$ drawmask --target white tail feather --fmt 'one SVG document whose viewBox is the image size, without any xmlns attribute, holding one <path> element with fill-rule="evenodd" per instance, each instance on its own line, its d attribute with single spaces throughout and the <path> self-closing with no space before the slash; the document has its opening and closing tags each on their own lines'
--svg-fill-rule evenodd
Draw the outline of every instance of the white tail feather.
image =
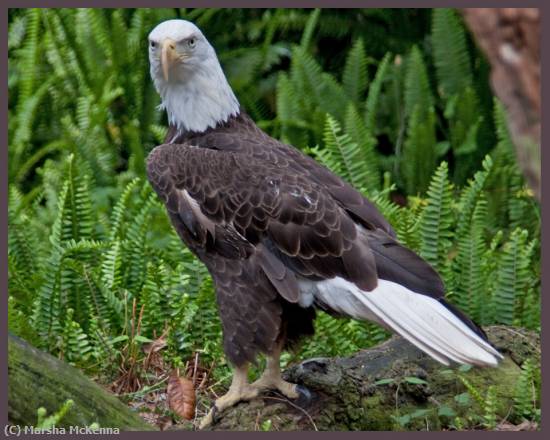
<svg viewBox="0 0 550 440">
<path fill-rule="evenodd" d="M 356 285 L 341 278 L 334 279 L 308 284 L 308 292 L 312 293 L 317 301 L 340 313 L 356 318 L 371 320 L 385 325 L 440 362 L 447 365 L 452 361 L 463 364 L 496 366 L 502 357 L 499 353 L 435 298 L 416 293 L 397 283 L 379 279 L 377 288 L 369 292 L 360 290 Z"/>
</svg>

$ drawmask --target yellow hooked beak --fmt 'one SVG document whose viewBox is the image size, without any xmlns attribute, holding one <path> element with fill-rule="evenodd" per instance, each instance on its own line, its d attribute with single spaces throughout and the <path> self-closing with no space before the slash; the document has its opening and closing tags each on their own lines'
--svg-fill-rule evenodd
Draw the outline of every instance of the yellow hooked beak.
<svg viewBox="0 0 550 440">
<path fill-rule="evenodd" d="M 165 81 L 168 81 L 169 77 L 169 71 L 175 60 L 179 59 L 176 49 L 176 42 L 170 38 L 166 38 L 161 45 L 161 63 L 163 74 Z"/>
</svg>

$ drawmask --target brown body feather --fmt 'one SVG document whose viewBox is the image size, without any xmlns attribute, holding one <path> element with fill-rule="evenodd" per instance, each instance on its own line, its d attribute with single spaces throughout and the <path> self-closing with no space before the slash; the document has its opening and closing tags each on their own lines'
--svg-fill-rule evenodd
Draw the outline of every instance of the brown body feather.
<svg viewBox="0 0 550 440">
<path fill-rule="evenodd" d="M 147 167 L 149 180 L 166 205 L 171 220 L 180 237 L 207 267 L 214 279 L 224 336 L 224 349 L 230 361 L 237 365 L 254 360 L 259 352 L 270 353 L 281 340 L 289 344 L 313 332 L 312 322 L 315 316 L 313 307 L 302 308 L 298 303 L 300 295 L 299 279 L 322 280 L 341 276 L 367 292 L 375 288 L 379 277 L 400 283 L 420 293 L 440 299 L 444 295 L 443 284 L 437 273 L 422 259 L 396 242 L 394 231 L 371 202 L 333 173 L 296 149 L 281 143 L 262 132 L 246 114 L 242 112 L 227 122 L 202 133 L 186 133 L 178 135 L 172 127 L 164 144 L 157 147 L 149 155 Z"/>
</svg>

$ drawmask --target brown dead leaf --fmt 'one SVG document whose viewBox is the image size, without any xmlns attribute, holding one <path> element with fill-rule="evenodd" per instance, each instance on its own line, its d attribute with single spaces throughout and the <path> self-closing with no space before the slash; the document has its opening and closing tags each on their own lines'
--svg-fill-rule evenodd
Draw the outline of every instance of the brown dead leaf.
<svg viewBox="0 0 550 440">
<path fill-rule="evenodd" d="M 153 342 L 146 344 L 143 345 L 142 349 L 146 355 L 147 354 L 156 353 L 167 346 L 166 334 L 164 332 L 160 337 L 154 340 Z"/>
<path fill-rule="evenodd" d="M 192 381 L 184 377 L 180 377 L 174 370 L 169 379 L 167 389 L 167 396 L 170 409 L 174 411 L 175 413 L 188 420 L 193 420 L 195 413 L 195 390 Z"/>
</svg>

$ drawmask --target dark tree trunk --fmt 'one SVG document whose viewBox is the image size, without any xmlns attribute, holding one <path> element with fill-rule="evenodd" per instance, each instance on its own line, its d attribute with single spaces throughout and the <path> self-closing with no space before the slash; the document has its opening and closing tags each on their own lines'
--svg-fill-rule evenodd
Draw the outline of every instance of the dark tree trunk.
<svg viewBox="0 0 550 440">
<path fill-rule="evenodd" d="M 508 123 L 517 154 L 518 161 L 528 183 L 539 201 L 541 193 L 541 155 L 540 150 L 541 128 L 540 114 L 541 110 L 540 81 L 540 13 L 538 9 L 524 8 L 494 8 L 486 9 L 468 8 L 463 10 L 464 17 L 477 43 L 486 55 L 491 66 L 491 81 L 494 92 L 504 104 L 508 115 Z"/>
</svg>

